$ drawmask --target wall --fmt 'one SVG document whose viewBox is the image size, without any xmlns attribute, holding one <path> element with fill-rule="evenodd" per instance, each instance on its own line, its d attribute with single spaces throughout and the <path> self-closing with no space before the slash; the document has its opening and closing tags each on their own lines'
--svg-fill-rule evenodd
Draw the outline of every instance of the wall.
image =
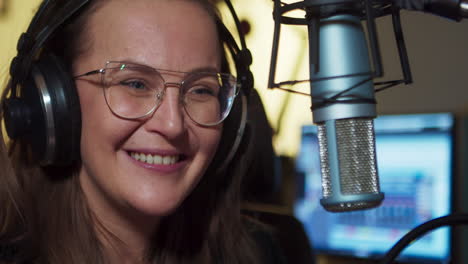
<svg viewBox="0 0 468 264">
<path fill-rule="evenodd" d="M 3 86 L 6 76 L 9 70 L 9 66 L 12 58 L 16 55 L 16 46 L 17 40 L 22 32 L 26 31 L 28 25 L 39 3 L 39 0 L 2 0 L 5 1 L 6 9 L 0 16 L 0 34 L 1 38 L 0 45 L 0 85 Z"/>
<path fill-rule="evenodd" d="M 378 94 L 377 98 L 379 103 L 378 108 L 379 112 L 386 113 L 425 112 L 450 111 L 464 114 L 468 109 L 468 20 L 458 23 L 431 15 L 412 12 L 404 12 L 402 22 L 413 74 L 414 84 L 407 86 L 401 86 Z M 389 76 L 399 75 L 399 65 L 392 56 L 396 53 L 388 48 L 383 48 L 383 55 L 386 63 L 385 67 Z M 389 18 L 381 22 L 383 30 L 380 35 L 382 44 L 391 43 L 390 37 Z"/>
</svg>

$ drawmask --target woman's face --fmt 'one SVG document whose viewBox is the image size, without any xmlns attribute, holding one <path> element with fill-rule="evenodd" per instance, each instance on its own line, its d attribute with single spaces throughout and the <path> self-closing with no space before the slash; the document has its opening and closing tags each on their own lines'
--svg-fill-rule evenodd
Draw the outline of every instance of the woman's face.
<svg viewBox="0 0 468 264">
<path fill-rule="evenodd" d="M 210 163 L 217 148 L 222 129 L 221 125 L 210 127 L 203 127 L 196 124 L 186 115 L 179 99 L 179 88 L 171 86 L 167 88 L 163 101 L 153 115 L 141 120 L 128 120 L 120 118 L 112 113 L 106 103 L 101 86 L 95 81 L 101 78 L 96 75 L 76 81 L 82 110 L 82 126 L 81 147 L 82 167 L 79 174 L 81 184 L 92 210 L 104 221 L 124 216 L 145 216 L 155 218 L 169 214 L 178 206 L 197 184 Z M 186 1 L 114 0 L 107 1 L 91 16 L 85 39 L 89 39 L 91 48 L 74 62 L 74 74 L 79 74 L 103 67 L 106 61 L 129 61 L 161 69 L 188 72 L 201 68 L 211 68 L 220 69 L 220 54 L 215 24 L 206 11 L 197 3 Z M 136 160 L 134 154 L 152 155 L 156 160 L 162 160 L 161 164 L 151 164 Z M 181 82 L 183 75 L 163 75 L 167 82 Z"/>
</svg>

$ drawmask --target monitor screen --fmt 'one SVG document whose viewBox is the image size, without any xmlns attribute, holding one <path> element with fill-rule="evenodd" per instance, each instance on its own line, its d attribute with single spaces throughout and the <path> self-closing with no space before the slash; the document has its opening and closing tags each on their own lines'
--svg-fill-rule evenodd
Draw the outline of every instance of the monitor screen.
<svg viewBox="0 0 468 264">
<path fill-rule="evenodd" d="M 376 151 L 381 191 L 385 193 L 385 199 L 381 206 L 373 209 L 342 213 L 331 213 L 324 210 L 319 201 L 322 196 L 320 166 L 316 126 L 310 125 L 302 127 L 301 147 L 296 160 L 296 168 L 299 178 L 298 193 L 294 208 L 294 214 L 303 224 L 313 246 L 319 253 L 366 258 L 374 258 L 381 257 L 404 235 L 416 226 L 434 218 L 446 215 L 451 212 L 453 157 L 454 117 L 447 113 L 429 114 L 399 115 L 381 116 L 375 119 Z M 447 227 L 438 229 L 422 237 L 407 248 L 400 254 L 399 261 L 411 263 L 447 263 L 450 257 L 450 248 L 451 238 L 450 229 Z"/>
</svg>

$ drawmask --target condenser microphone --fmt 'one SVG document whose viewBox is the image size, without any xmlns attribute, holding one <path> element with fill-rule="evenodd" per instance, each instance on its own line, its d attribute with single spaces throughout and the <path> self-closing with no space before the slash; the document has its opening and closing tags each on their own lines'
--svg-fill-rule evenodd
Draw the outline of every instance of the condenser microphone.
<svg viewBox="0 0 468 264">
<path fill-rule="evenodd" d="M 376 116 L 373 77 L 370 64 L 366 39 L 361 23 L 360 17 L 351 12 L 347 14 L 339 14 L 317 19 L 311 18 L 309 26 L 311 91 L 313 120 L 318 127 L 318 133 L 321 169 L 323 196 L 320 202 L 327 211 L 339 212 L 366 209 L 379 206 L 385 196 L 380 191 L 376 155 L 373 120 Z"/>
</svg>

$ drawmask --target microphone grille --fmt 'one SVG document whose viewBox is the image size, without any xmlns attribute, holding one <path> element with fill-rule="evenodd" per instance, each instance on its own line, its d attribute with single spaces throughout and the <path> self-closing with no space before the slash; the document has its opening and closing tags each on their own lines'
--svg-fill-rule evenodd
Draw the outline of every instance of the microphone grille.
<svg viewBox="0 0 468 264">
<path fill-rule="evenodd" d="M 333 139 L 328 140 L 325 123 L 318 125 L 318 133 L 320 157 L 322 177 L 323 198 L 327 198 L 336 195 L 349 195 L 376 194 L 380 192 L 375 149 L 375 136 L 374 132 L 373 119 L 367 118 L 356 118 L 352 119 L 340 119 L 334 121 L 336 140 L 335 138 L 336 146 L 330 146 L 329 144 Z M 332 187 L 332 180 L 329 156 L 330 152 L 334 152 L 337 156 L 339 172 L 339 189 Z M 351 209 L 365 208 L 372 205 L 361 204 L 357 202 L 351 206 L 356 207 Z M 333 190 L 339 190 L 341 194 L 334 194 Z"/>
<path fill-rule="evenodd" d="M 322 189 L 324 197 L 328 197 L 332 196 L 333 192 L 331 188 L 331 176 L 329 159 L 328 150 L 328 143 L 325 123 L 317 125 L 318 132 L 319 148 L 319 152 L 321 172 L 322 178 Z"/>
<path fill-rule="evenodd" d="M 342 173 L 350 177 L 342 177 L 341 184 L 343 194 L 375 193 L 379 191 L 379 186 L 376 167 L 375 138 L 372 119 L 346 119 L 338 121 L 336 125 L 337 132 L 338 150 Z"/>
</svg>

